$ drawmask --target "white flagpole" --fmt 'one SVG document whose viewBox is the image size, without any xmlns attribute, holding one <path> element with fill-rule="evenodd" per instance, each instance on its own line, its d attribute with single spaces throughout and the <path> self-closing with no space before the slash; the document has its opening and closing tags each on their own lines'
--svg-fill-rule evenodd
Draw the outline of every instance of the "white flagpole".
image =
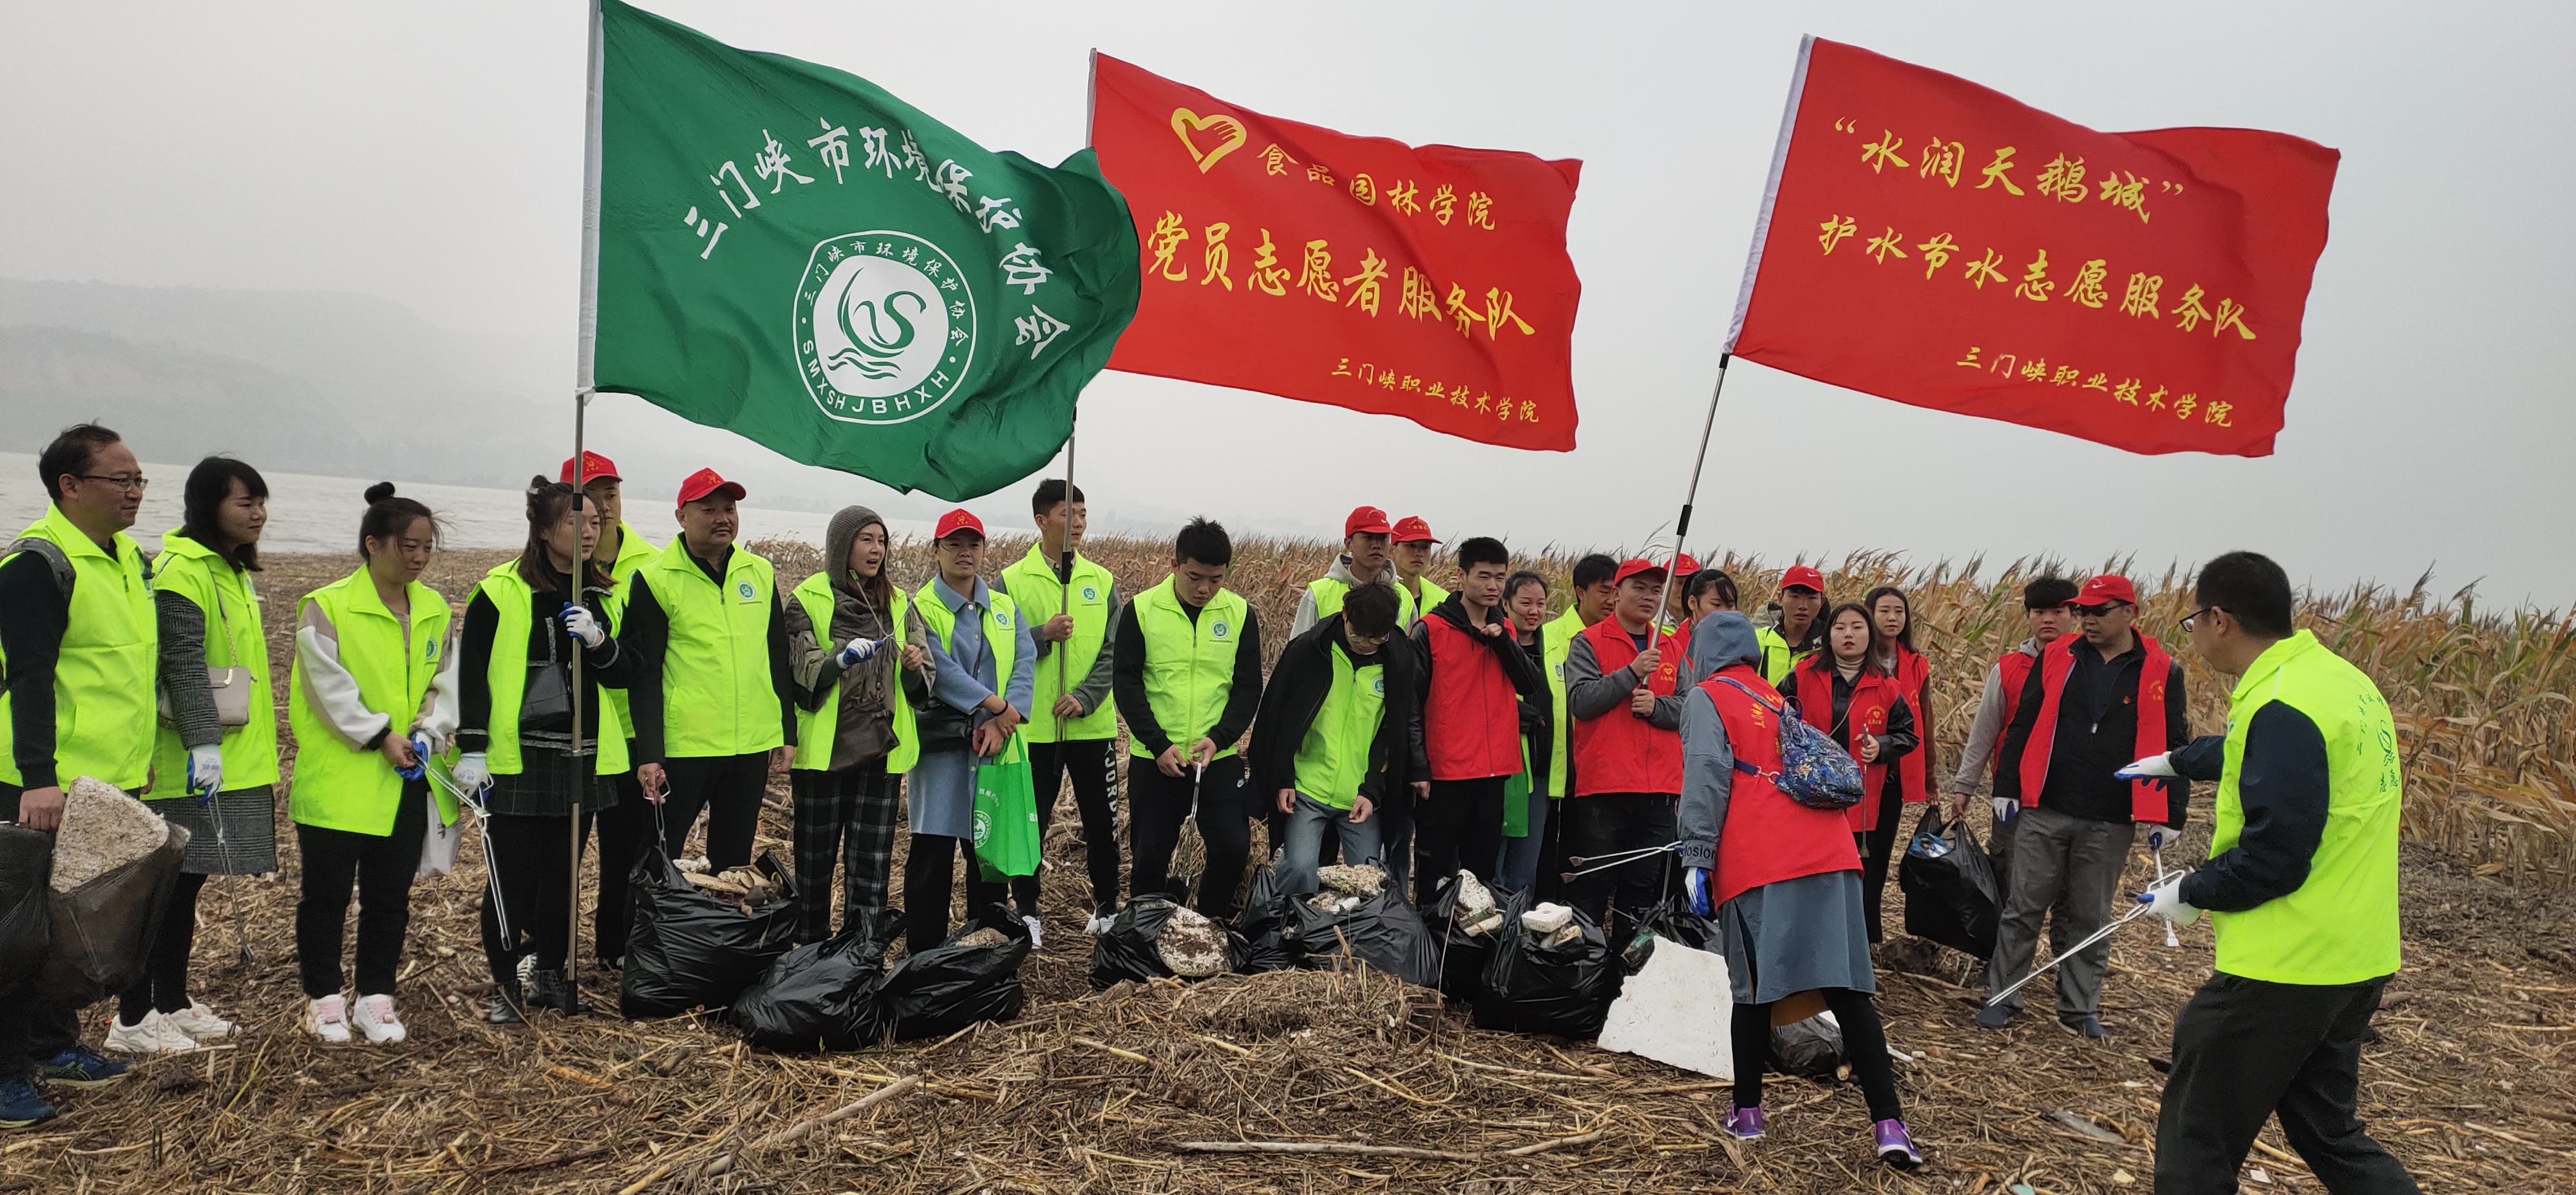
<svg viewBox="0 0 2576 1195">
<path fill-rule="evenodd" d="M 601 161 L 603 38 L 598 0 L 589 0 L 585 127 L 585 162 L 581 240 L 582 259 L 577 354 L 577 380 L 572 482 L 578 502 L 588 502 L 582 493 L 586 478 L 586 411 L 593 392 L 593 360 L 596 338 L 597 278 Z M 571 802 L 568 812 L 568 895 L 564 977 L 571 1004 L 578 1008 L 580 893 L 580 854 L 584 836 L 580 819 L 585 788 L 594 778 L 585 774 L 582 758 L 585 687 L 582 647 L 575 641 L 571 670 L 572 750 Z M 590 561 L 585 558 L 575 564 L 571 600 L 580 605 Z"/>
</svg>

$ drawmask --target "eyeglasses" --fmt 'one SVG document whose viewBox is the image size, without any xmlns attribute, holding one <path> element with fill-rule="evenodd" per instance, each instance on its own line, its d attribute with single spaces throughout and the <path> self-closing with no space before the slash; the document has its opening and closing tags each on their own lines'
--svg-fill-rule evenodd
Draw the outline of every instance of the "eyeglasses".
<svg viewBox="0 0 2576 1195">
<path fill-rule="evenodd" d="M 2198 608 L 2188 615 L 2181 619 L 2179 624 L 2184 631 L 2189 632 L 2195 630 L 2195 623 L 2202 615 L 2222 608 L 2213 605 Z"/>
<path fill-rule="evenodd" d="M 2074 606 L 2070 608 L 2080 617 L 2101 617 L 2106 615 L 2121 603 L 2103 603 L 2105 604 Z"/>
<path fill-rule="evenodd" d="M 104 482 L 123 490 L 138 493 L 144 492 L 149 484 L 149 478 L 140 474 L 129 476 L 80 474 L 75 476 L 80 479 Z"/>
</svg>

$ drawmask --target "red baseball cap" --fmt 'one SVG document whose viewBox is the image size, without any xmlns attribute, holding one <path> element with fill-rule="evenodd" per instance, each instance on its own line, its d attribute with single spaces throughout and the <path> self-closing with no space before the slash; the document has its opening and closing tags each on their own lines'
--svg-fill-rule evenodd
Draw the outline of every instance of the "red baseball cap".
<svg viewBox="0 0 2576 1195">
<path fill-rule="evenodd" d="M 1677 554 L 1675 570 L 1677 574 L 1686 577 L 1690 576 L 1702 571 L 1702 566 L 1697 560 L 1686 553 Z"/>
<path fill-rule="evenodd" d="M 1613 578 L 1613 585 L 1622 583 L 1631 577 L 1651 573 L 1663 576 L 1666 571 L 1663 565 L 1641 557 L 1628 559 L 1619 566 Z"/>
<path fill-rule="evenodd" d="M 2116 601 L 2134 606 L 2139 604 L 2134 585 L 2127 577 L 2115 574 L 2104 574 L 2092 577 L 2083 585 L 2073 604 L 2078 607 L 2094 606 Z"/>
<path fill-rule="evenodd" d="M 580 479 L 583 484 L 602 480 L 623 482 L 612 459 L 596 452 L 584 451 L 579 457 Z M 567 458 L 560 468 L 559 481 L 568 484 L 576 482 L 575 459 Z"/>
<path fill-rule="evenodd" d="M 1810 566 L 1799 565 L 1791 567 L 1784 572 L 1780 585 L 1782 589 L 1795 587 L 1807 589 L 1820 594 L 1824 591 L 1824 580 L 1819 570 Z"/>
<path fill-rule="evenodd" d="M 1421 542 L 1438 543 L 1443 542 L 1433 535 L 1426 521 L 1418 516 L 1407 516 L 1393 524 L 1392 542 Z"/>
<path fill-rule="evenodd" d="M 1362 506 L 1354 509 L 1346 519 L 1344 535 L 1346 539 L 1354 534 L 1389 534 L 1391 530 L 1387 516 L 1382 509 L 1371 506 Z"/>
<path fill-rule="evenodd" d="M 985 527 L 976 515 L 962 507 L 949 511 L 938 518 L 934 530 L 934 540 L 943 540 L 953 533 L 962 530 L 971 530 L 981 538 L 988 538 Z"/>
<path fill-rule="evenodd" d="M 702 468 L 685 479 L 679 489 L 677 503 L 683 506 L 693 501 L 719 494 L 741 501 L 747 493 L 741 484 L 726 480 L 711 468 Z"/>
</svg>

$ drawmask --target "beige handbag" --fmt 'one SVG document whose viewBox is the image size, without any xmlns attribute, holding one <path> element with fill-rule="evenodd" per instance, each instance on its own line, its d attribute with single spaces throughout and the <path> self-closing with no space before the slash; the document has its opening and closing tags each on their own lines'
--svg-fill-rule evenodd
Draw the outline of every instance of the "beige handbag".
<svg viewBox="0 0 2576 1195">
<path fill-rule="evenodd" d="M 220 725 L 228 729 L 249 725 L 253 674 L 249 668 L 237 665 L 217 666 L 210 664 L 207 669 L 208 679 Z M 217 590 L 217 620 L 226 656 L 233 654 L 228 621 L 222 609 L 222 594 Z M 172 722 L 173 714 L 166 688 L 159 694 L 158 711 L 162 722 Z"/>
</svg>

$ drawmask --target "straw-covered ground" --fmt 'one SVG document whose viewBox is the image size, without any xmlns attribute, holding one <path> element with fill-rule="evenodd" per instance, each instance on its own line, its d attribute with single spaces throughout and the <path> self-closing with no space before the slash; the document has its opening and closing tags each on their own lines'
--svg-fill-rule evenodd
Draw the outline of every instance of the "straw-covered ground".
<svg viewBox="0 0 2576 1195">
<path fill-rule="evenodd" d="M 2174 1014 L 2210 966 L 2206 929 L 2188 931 L 2177 951 L 2144 925 L 2115 936 L 2105 1013 L 2116 1039 L 2093 1047 L 2037 1021 L 1996 1035 L 1970 1025 L 1964 957 L 1900 940 L 1884 960 L 1880 998 L 1913 1123 L 1932 1160 L 1906 1175 L 1869 1159 L 1866 1116 L 1854 1088 L 1774 1077 L 1772 1137 L 1747 1148 L 1721 1142 L 1713 1126 L 1727 1093 L 1703 1077 L 1584 1045 L 1477 1030 L 1429 993 L 1377 975 L 1301 972 L 1089 992 L 1077 821 L 1068 806 L 1047 843 L 1050 939 L 1026 966 L 1027 1012 L 951 1039 L 806 1059 L 752 1051 L 715 1016 L 630 1024 L 607 1014 L 495 1031 L 479 1020 L 487 982 L 472 916 L 484 881 L 474 841 L 455 874 L 417 888 L 400 992 L 412 1039 L 403 1048 L 322 1047 L 295 1029 L 292 835 L 280 881 L 218 879 L 206 890 L 197 955 L 198 994 L 246 1026 L 224 1047 L 141 1066 L 134 1080 L 107 1091 L 62 1093 L 63 1119 L 0 1141 L 0 1190 L 205 1192 L 986 1191 L 1686 1191 L 2112 1192 L 2150 1185 L 2158 1071 Z M 2553 832 L 2451 840 L 2410 810 L 2409 829 L 2456 852 L 2409 844 L 2402 874 L 2408 955 L 2365 1061 L 2363 1115 L 2431 1192 L 2576 1188 L 2576 900 L 2565 891 L 2565 841 Z M 1944 694 L 1971 693 L 2001 617 L 1952 577 L 1939 606 L 1919 598 Z M 1291 578 L 1312 575 L 1322 548 L 1249 544 L 1236 574 L 1269 625 L 1284 628 Z M 351 562 L 309 557 L 275 559 L 261 580 L 279 648 L 295 596 Z M 2321 1191 L 2272 1128 L 2252 1161 L 2248 1190 Z M 2563 736 L 2500 787 L 2567 785 Z M 455 597 L 500 554 L 442 556 L 430 580 Z M 1193 1153 L 1186 1143 L 1306 1142 L 1316 1153 Z M 582 982 L 595 1006 L 615 1008 L 615 974 L 586 969 Z M 1159 577 L 1142 547 L 1115 564 L 1125 586 Z M 786 855 L 787 811 L 776 804 L 763 815 L 762 842 Z M 2205 852 L 2206 813 L 2196 823 L 2170 861 Z M 2194 701 L 2196 725 L 2215 728 L 2215 695 L 2205 685 Z M 1955 741 L 1972 710 L 1939 709 L 1940 728 Z M 814 563 L 776 545 L 789 582 Z M 2564 675 L 2564 630 L 2540 675 Z M 2529 710 L 2491 689 L 2468 699 Z"/>
</svg>

